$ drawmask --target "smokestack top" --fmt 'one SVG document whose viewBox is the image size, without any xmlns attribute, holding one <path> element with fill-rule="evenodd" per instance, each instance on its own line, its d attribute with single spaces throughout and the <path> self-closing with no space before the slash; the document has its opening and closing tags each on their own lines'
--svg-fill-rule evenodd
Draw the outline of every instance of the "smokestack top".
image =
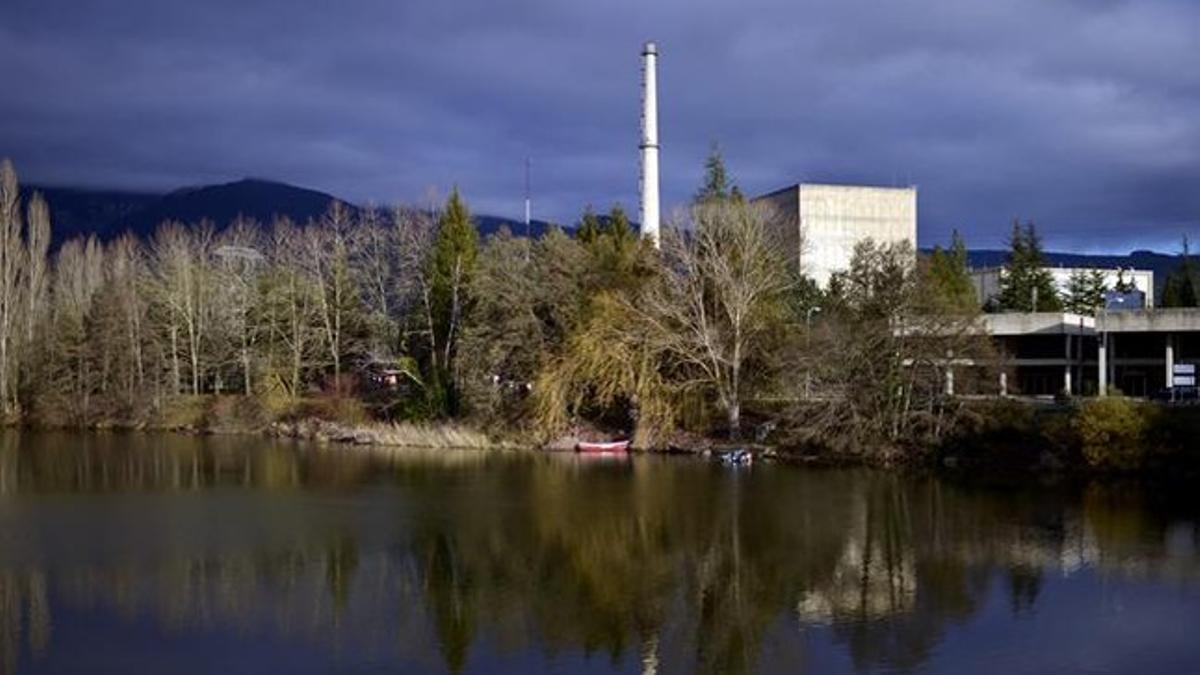
<svg viewBox="0 0 1200 675">
<path fill-rule="evenodd" d="M 641 200 L 640 209 L 642 236 L 652 241 L 656 249 L 659 245 L 660 209 L 659 198 L 659 155 L 658 132 L 657 77 L 657 47 L 655 41 L 645 42 L 642 54 L 643 67 L 642 126 L 642 141 L 640 145 L 641 159 Z"/>
</svg>

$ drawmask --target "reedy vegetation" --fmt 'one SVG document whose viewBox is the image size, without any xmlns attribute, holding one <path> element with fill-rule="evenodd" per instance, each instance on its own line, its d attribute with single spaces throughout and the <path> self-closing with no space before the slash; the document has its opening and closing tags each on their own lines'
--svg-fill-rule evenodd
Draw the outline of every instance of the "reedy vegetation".
<svg viewBox="0 0 1200 675">
<path fill-rule="evenodd" d="M 50 255 L 48 210 L 35 196 L 23 216 L 13 169 L 5 162 L 0 187 L 0 406 L 9 420 L 55 425 L 140 424 L 167 416 L 173 406 L 200 396 L 240 394 L 275 415 L 302 415 L 308 398 L 366 403 L 377 419 L 398 421 L 465 420 L 492 431 L 509 430 L 548 440 L 581 423 L 629 431 L 643 447 L 662 447 L 678 429 L 739 436 L 747 422 L 771 418 L 796 439 L 851 449 L 896 448 L 952 432 L 958 408 L 939 392 L 951 359 L 979 356 L 986 341 L 975 336 L 962 241 L 921 265 L 911 248 L 861 245 L 850 270 L 822 294 L 782 257 L 772 215 L 729 186 L 719 154 L 713 154 L 705 187 L 664 233 L 662 252 L 641 241 L 618 206 L 603 218 L 587 210 L 575 239 L 556 229 L 534 242 L 502 232 L 481 243 L 465 202 L 455 189 L 443 208 L 353 209 L 335 202 L 321 219 L 307 223 L 164 224 L 145 242 L 128 234 L 108 243 L 92 238 L 67 241 Z M 371 386 L 372 377 L 385 370 L 400 377 L 398 387 Z"/>
</svg>

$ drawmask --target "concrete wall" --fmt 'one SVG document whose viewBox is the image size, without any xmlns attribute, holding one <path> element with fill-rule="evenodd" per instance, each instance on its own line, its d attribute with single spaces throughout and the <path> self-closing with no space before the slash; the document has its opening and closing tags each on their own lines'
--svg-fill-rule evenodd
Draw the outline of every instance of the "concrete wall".
<svg viewBox="0 0 1200 675">
<path fill-rule="evenodd" d="M 799 266 L 801 262 L 801 239 L 799 231 L 799 193 L 798 186 L 792 186 L 754 199 L 752 203 L 766 209 L 776 231 L 776 236 L 785 253 L 788 263 L 793 266 Z"/>
<path fill-rule="evenodd" d="M 915 188 L 894 188 L 846 185 L 800 184 L 760 197 L 754 201 L 774 208 L 782 243 L 799 264 L 803 272 L 812 278 L 822 287 L 827 287 L 833 273 L 848 269 L 855 245 L 867 238 L 885 244 L 907 241 L 915 247 L 917 232 L 917 193 Z"/>
<path fill-rule="evenodd" d="M 822 287 L 827 287 L 831 274 L 848 269 L 855 245 L 867 238 L 885 244 L 907 241 L 915 247 L 917 232 L 917 194 L 915 188 L 888 188 L 857 186 L 801 184 L 799 190 L 800 234 L 803 240 L 801 247 L 801 267 Z"/>
<path fill-rule="evenodd" d="M 1200 308 L 1173 308 L 1156 310 L 1100 312 L 1096 318 L 1096 331 L 1109 333 L 1200 332 Z"/>
<path fill-rule="evenodd" d="M 971 272 L 977 296 L 983 305 L 999 295 L 1001 268 L 982 268 Z M 1147 307 L 1154 307 L 1154 281 L 1153 272 L 1149 270 L 1125 270 L 1125 280 L 1133 282 L 1137 290 L 1145 292 Z M 1046 269 L 1050 274 L 1059 293 L 1063 295 L 1067 291 L 1071 274 L 1078 270 L 1089 272 L 1094 268 L 1047 267 Z M 1119 269 L 1102 269 L 1105 275 L 1105 284 L 1110 290 L 1116 285 L 1120 274 Z"/>
</svg>

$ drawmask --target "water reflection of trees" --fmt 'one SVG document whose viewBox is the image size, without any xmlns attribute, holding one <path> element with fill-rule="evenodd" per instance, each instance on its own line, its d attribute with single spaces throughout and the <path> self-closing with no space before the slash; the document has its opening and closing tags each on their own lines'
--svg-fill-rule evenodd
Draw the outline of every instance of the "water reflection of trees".
<svg viewBox="0 0 1200 675">
<path fill-rule="evenodd" d="M 828 632 L 861 667 L 915 668 L 925 663 L 951 626 L 974 617 L 1000 583 L 1015 614 L 1035 607 L 1043 576 L 1093 567 L 1104 573 L 1192 581 L 1198 576 L 1193 520 L 1172 521 L 1173 507 L 1147 502 L 1142 488 L 1094 486 L 1083 490 L 995 491 L 867 472 L 770 469 L 733 474 L 700 463 L 651 461 L 595 466 L 549 458 L 512 458 L 467 454 L 446 462 L 423 457 L 372 459 L 198 440 L 182 448 L 134 450 L 116 443 L 88 449 L 58 448 L 19 455 L 0 450 L 0 485 L 10 494 L 62 491 L 180 490 L 244 485 L 254 491 L 328 488 L 359 497 L 342 521 L 297 523 L 272 514 L 252 516 L 285 532 L 285 538 L 224 551 L 175 547 L 151 559 L 101 560 L 72 567 L 26 565 L 0 570 L 0 655 L 9 673 L 21 648 L 37 653 L 52 639 L 51 607 L 152 618 L 173 631 L 220 626 L 323 643 L 349 643 L 413 663 L 464 671 L 481 645 L 507 652 L 534 650 L 551 656 L 581 652 L 647 671 L 750 672 L 762 664 L 764 645 L 785 626 Z M 770 658 L 804 660 L 803 640 L 793 639 L 788 653 L 773 649 Z M 392 517 L 359 519 L 370 503 Z"/>
</svg>

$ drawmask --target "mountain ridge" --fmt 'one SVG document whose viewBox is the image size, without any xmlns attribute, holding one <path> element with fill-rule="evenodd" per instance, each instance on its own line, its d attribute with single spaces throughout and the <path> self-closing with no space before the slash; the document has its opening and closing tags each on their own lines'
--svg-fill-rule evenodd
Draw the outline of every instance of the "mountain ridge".
<svg viewBox="0 0 1200 675">
<path fill-rule="evenodd" d="M 362 208 L 350 201 L 325 192 L 261 178 L 249 177 L 225 183 L 182 187 L 163 193 L 41 185 L 22 186 L 22 194 L 26 199 L 34 192 L 41 193 L 49 205 L 54 239 L 57 243 L 76 236 L 94 234 L 103 240 L 111 239 L 127 231 L 148 238 L 161 223 L 168 221 L 195 223 L 208 220 L 223 228 L 241 216 L 267 225 L 277 216 L 285 216 L 298 224 L 319 218 L 333 201 L 339 201 L 356 211 Z M 475 220 L 481 234 L 487 236 L 507 226 L 515 234 L 523 235 L 526 229 L 523 221 L 487 214 L 477 214 Z M 534 220 L 530 226 L 530 235 L 540 237 L 550 229 L 550 223 Z"/>
<path fill-rule="evenodd" d="M 323 214 L 332 201 L 340 201 L 356 211 L 362 207 L 329 193 L 263 178 L 249 177 L 225 183 L 181 187 L 166 193 L 33 185 L 22 188 L 25 196 L 35 191 L 41 192 L 49 204 L 55 241 L 60 242 L 73 236 L 94 234 L 103 239 L 110 239 L 128 231 L 147 238 L 162 222 L 171 220 L 192 223 L 208 220 L 223 228 L 240 216 L 268 224 L 278 215 L 285 216 L 298 223 L 304 223 Z M 1141 249 L 1123 255 L 1078 253 L 1050 251 L 1045 254 L 1049 265 L 1087 267 L 1132 267 L 1154 271 L 1156 287 L 1160 290 L 1168 272 L 1178 263 L 1178 256 Z M 524 221 L 488 214 L 477 214 L 475 218 L 480 234 L 486 237 L 507 226 L 516 235 L 525 235 Z M 1007 255 L 1004 249 L 977 249 L 968 251 L 968 264 L 975 269 L 1003 265 Z M 530 226 L 530 235 L 540 237 L 550 229 L 550 223 L 535 220 Z"/>
</svg>

